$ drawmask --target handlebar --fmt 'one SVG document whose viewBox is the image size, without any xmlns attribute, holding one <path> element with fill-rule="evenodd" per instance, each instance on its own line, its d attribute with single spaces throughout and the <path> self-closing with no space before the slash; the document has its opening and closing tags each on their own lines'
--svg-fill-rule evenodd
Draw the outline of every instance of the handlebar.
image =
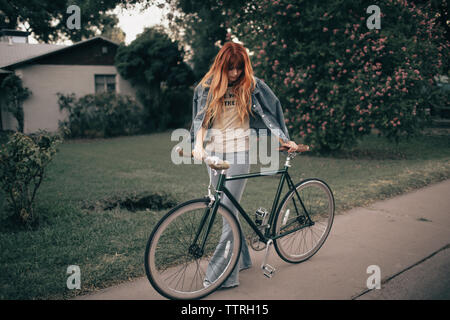
<svg viewBox="0 0 450 320">
<path fill-rule="evenodd" d="M 219 157 L 213 156 L 206 156 L 208 157 L 203 157 L 202 159 L 207 165 L 213 169 L 218 170 L 227 170 L 230 166 L 230 164 L 226 161 L 221 160 Z M 190 155 L 185 155 L 182 148 L 178 147 L 174 150 L 181 156 L 187 156 L 193 158 L 193 154 L 192 151 Z"/>
<path fill-rule="evenodd" d="M 225 170 L 229 168 L 230 166 L 229 162 L 221 160 L 219 157 L 213 156 L 205 156 L 207 157 L 202 157 L 202 159 L 207 165 L 213 169 L 218 170 Z M 295 151 L 289 153 L 292 154 L 304 152 L 310 151 L 310 147 L 307 145 L 299 144 L 296 149 Z M 194 157 L 192 151 L 190 155 L 185 155 L 182 148 L 178 146 L 175 150 L 181 157 L 185 156 L 193 158 Z M 291 147 L 285 144 L 278 149 L 278 150 L 283 151 L 287 151 L 291 149 Z"/>
</svg>

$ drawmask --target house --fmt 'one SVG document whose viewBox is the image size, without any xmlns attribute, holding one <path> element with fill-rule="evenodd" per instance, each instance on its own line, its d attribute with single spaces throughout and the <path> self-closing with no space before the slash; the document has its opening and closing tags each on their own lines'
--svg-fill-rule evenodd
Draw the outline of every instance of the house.
<svg viewBox="0 0 450 320">
<path fill-rule="evenodd" d="M 96 37 L 69 45 L 39 44 L 28 44 L 28 32 L 13 30 L 0 30 L 0 82 L 10 73 L 14 73 L 22 79 L 23 85 L 31 91 L 31 96 L 23 102 L 24 118 L 24 133 L 31 133 L 41 129 L 55 132 L 58 128 L 58 121 L 63 120 L 66 115 L 59 110 L 57 93 L 69 94 L 74 92 L 78 98 L 87 94 L 99 93 L 107 91 L 136 97 L 136 91 L 127 80 L 123 79 L 118 73 L 114 63 L 114 58 L 119 44 L 102 37 Z M 3 110 L 1 116 L 0 130 L 16 130 L 17 122 L 12 115 Z M 2 95 L 0 91 L 0 103 L 2 103 Z"/>
</svg>

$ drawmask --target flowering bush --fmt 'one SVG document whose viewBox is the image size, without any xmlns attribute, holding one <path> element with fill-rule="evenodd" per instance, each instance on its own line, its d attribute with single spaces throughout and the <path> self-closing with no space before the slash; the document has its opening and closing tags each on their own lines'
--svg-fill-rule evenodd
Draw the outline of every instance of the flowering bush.
<svg viewBox="0 0 450 320">
<path fill-rule="evenodd" d="M 356 3 L 340 0 L 321 2 L 311 0 L 301 1 L 265 1 L 249 1 L 238 13 L 232 13 L 234 27 L 233 32 L 251 51 L 256 75 L 266 80 L 279 97 L 284 109 L 288 128 L 291 133 L 300 135 L 308 143 L 323 151 L 330 151 L 354 144 L 359 138 L 375 129 L 381 134 L 395 141 L 404 136 L 413 136 L 422 128 L 427 118 L 426 110 L 430 107 L 429 95 L 435 85 L 435 76 L 443 72 L 443 58 L 448 57 L 449 43 L 444 38 L 433 11 L 427 6 L 420 8 L 406 1 L 385 0 L 376 2 L 381 12 L 381 29 L 369 29 L 365 22 L 371 15 L 365 11 L 372 4 L 370 0 Z"/>
</svg>

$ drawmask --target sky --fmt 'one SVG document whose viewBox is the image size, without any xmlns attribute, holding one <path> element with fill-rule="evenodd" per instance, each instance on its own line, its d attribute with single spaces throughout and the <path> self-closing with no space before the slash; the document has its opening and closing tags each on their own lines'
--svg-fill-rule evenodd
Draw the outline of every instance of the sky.
<svg viewBox="0 0 450 320">
<path fill-rule="evenodd" d="M 167 21 L 165 18 L 167 13 L 167 9 L 161 9 L 156 6 L 152 6 L 142 11 L 142 4 L 137 4 L 131 9 L 122 9 L 118 7 L 112 11 L 119 17 L 119 22 L 118 26 L 125 32 L 126 36 L 125 43 L 128 44 L 134 40 L 139 33 L 143 32 L 144 28 L 159 24 L 162 24 L 167 27 L 168 25 Z M 29 36 L 29 43 L 38 43 L 38 41 L 31 36 Z M 62 41 L 62 44 L 71 44 L 71 41 Z M 19 28 L 24 30 L 24 28 Z"/>
<path fill-rule="evenodd" d="M 167 26 L 167 22 L 165 18 L 168 10 L 161 9 L 155 6 L 152 6 L 145 10 L 141 12 L 142 6 L 137 4 L 133 9 L 127 10 L 116 8 L 114 11 L 117 15 L 119 19 L 119 23 L 118 26 L 125 32 L 126 36 L 125 42 L 128 44 L 134 40 L 138 34 L 142 32 L 145 27 L 149 27 L 158 24 L 162 24 Z"/>
</svg>

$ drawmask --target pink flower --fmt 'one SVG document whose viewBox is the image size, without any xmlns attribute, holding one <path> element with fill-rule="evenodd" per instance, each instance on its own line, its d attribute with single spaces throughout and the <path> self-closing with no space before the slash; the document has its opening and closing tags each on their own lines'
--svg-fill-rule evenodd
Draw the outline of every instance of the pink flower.
<svg viewBox="0 0 450 320">
<path fill-rule="evenodd" d="M 327 32 L 328 30 L 328 28 L 324 27 L 323 30 L 323 32 Z"/>
</svg>

